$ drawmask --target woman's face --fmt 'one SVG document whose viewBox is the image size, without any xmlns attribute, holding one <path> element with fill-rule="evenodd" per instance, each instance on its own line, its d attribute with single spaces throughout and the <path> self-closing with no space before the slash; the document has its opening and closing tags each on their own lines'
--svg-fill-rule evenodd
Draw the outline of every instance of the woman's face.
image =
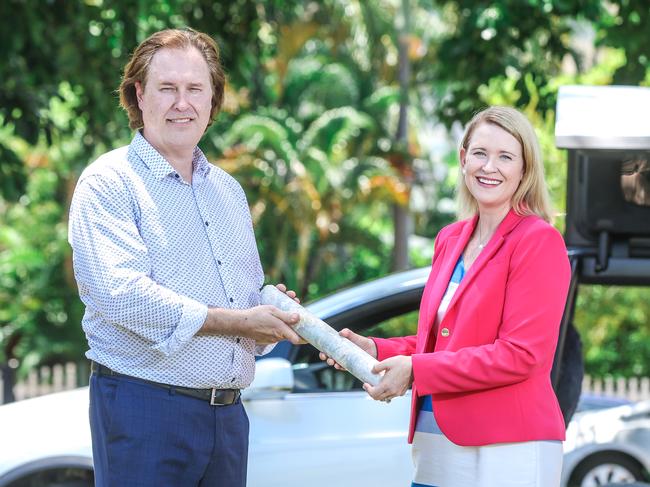
<svg viewBox="0 0 650 487">
<path fill-rule="evenodd" d="M 467 149 L 461 147 L 460 154 L 461 165 L 464 170 L 464 179 L 467 187 L 476 200 L 480 211 L 506 211 L 510 209 L 512 197 L 516 191 L 523 177 L 524 164 L 521 144 L 509 133 L 496 125 L 488 123 L 481 123 L 473 131 Z"/>
</svg>

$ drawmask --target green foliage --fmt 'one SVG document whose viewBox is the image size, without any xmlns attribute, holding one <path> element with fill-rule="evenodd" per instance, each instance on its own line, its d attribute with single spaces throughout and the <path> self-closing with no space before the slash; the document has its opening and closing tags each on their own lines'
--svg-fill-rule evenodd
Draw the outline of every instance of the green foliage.
<svg viewBox="0 0 650 487">
<path fill-rule="evenodd" d="M 284 104 L 295 108 L 295 115 L 299 118 L 306 121 L 312 120 L 328 109 L 347 106 L 356 106 L 359 100 L 359 91 L 358 82 L 348 68 L 338 63 L 323 63 L 314 58 L 301 58 L 290 61 L 284 91 Z"/>
<path fill-rule="evenodd" d="M 376 337 L 385 338 L 396 336 L 409 336 L 417 334 L 417 326 L 419 313 L 419 309 L 409 313 L 386 320 L 364 331 L 364 335 Z"/>
<path fill-rule="evenodd" d="M 646 0 L 626 0 L 614 2 L 611 6 L 609 15 L 604 15 L 598 24 L 601 29 L 600 39 L 598 41 L 600 45 L 621 49 L 625 54 L 625 62 L 620 64 L 614 75 L 613 82 L 617 84 L 625 84 L 634 85 L 643 83 L 647 85 L 650 83 L 650 46 L 647 41 L 647 27 L 650 23 L 650 9 Z"/>
<path fill-rule="evenodd" d="M 44 362 L 68 360 L 78 357 L 79 351 L 84 349 L 84 338 L 79 326 L 82 310 L 72 278 L 66 236 L 64 209 L 57 201 L 62 193 L 61 180 L 55 171 L 47 167 L 37 168 L 31 172 L 26 191 L 17 204 L 11 205 L 5 214 L 0 229 L 0 323 L 4 324 L 0 329 L 0 362 L 12 357 L 21 357 L 23 371 Z"/>
<path fill-rule="evenodd" d="M 597 20 L 606 14 L 603 4 L 595 1 L 533 0 L 529 1 L 501 0 L 478 5 L 473 0 L 443 1 L 441 12 L 443 23 L 449 26 L 442 34 L 436 47 L 422 62 L 430 62 L 435 58 L 428 80 L 443 82 L 445 95 L 437 112 L 448 123 L 458 120 L 468 120 L 472 114 L 483 106 L 482 100 L 477 95 L 479 88 L 495 78 L 511 78 L 515 80 L 513 89 L 521 94 L 520 107 L 530 104 L 529 91 L 526 86 L 530 79 L 536 87 L 544 87 L 550 78 L 559 73 L 560 62 L 570 51 L 569 43 L 572 23 L 575 19 Z M 543 92 L 535 103 L 542 114 L 553 109 L 555 102 L 554 94 Z"/>
<path fill-rule="evenodd" d="M 67 241 L 67 205 L 74 182 L 72 164 L 83 152 L 81 138 L 87 127 L 85 121 L 74 117 L 74 111 L 78 104 L 78 97 L 69 84 L 62 82 L 56 95 L 43 110 L 51 120 L 50 145 L 43 139 L 32 145 L 13 134 L 7 125 L 0 133 L 0 142 L 11 148 L 20 160 L 27 175 L 27 183 L 24 191 L 15 202 L 0 201 L 3 210 L 0 216 L 0 345 L 0 361 L 19 357 L 22 373 L 39 364 L 78 359 L 85 348 L 85 340 L 79 325 L 83 310 L 76 291 Z"/>
<path fill-rule="evenodd" d="M 616 375 L 627 376 L 650 376 L 650 341 L 649 337 L 650 311 L 650 288 L 625 288 L 613 286 L 581 286 L 574 321 L 582 337 L 585 354 L 585 372 L 594 376 Z"/>
<path fill-rule="evenodd" d="M 0 165 L 0 192 L 7 200 L 14 201 L 18 199 L 25 191 L 26 177 L 23 166 L 23 161 L 10 149 L 4 145 L 0 145 L 0 161 L 3 161 Z"/>
<path fill-rule="evenodd" d="M 269 280 L 283 282 L 300 291 L 303 297 L 310 298 L 388 269 L 387 247 L 373 230 L 371 215 L 380 220 L 385 220 L 383 201 L 386 197 L 393 200 L 400 197 L 398 180 L 392 175 L 388 161 L 375 155 L 377 126 L 368 115 L 350 106 L 326 110 L 313 120 L 311 115 L 288 120 L 287 111 L 295 112 L 297 107 L 286 106 L 289 110 L 268 110 L 265 115 L 243 115 L 222 136 L 214 140 L 215 144 L 228 148 L 219 163 L 241 181 L 247 191 L 251 205 L 261 253 Z M 303 93 L 311 93 L 309 82 L 299 82 L 296 75 L 288 75 L 288 82 L 304 86 Z M 317 84 L 321 81 L 307 72 L 305 77 Z M 309 98 L 296 99 L 298 104 Z"/>
</svg>

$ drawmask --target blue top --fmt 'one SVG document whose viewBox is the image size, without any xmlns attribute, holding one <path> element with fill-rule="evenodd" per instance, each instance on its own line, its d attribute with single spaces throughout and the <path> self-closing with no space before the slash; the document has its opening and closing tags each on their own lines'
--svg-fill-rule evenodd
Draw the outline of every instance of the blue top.
<svg viewBox="0 0 650 487">
<path fill-rule="evenodd" d="M 458 287 L 464 277 L 466 272 L 462 254 L 461 254 L 454 269 L 444 296 L 443 297 L 438 313 L 439 317 L 438 322 L 441 322 L 440 314 L 444 315 L 447 307 Z M 420 409 L 416 426 L 416 431 L 420 431 L 432 433 L 441 433 L 435 421 L 432 410 L 432 399 L 430 395 L 426 395 L 423 399 Z"/>
<path fill-rule="evenodd" d="M 466 271 L 464 265 L 463 255 L 462 253 L 458 260 L 451 277 L 450 283 L 460 284 L 465 275 Z"/>
</svg>

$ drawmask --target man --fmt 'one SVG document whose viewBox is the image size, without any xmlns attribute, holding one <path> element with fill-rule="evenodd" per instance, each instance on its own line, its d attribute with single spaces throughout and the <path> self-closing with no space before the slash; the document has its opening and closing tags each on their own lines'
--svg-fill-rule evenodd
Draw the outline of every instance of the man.
<svg viewBox="0 0 650 487">
<path fill-rule="evenodd" d="M 125 68 L 120 90 L 121 105 L 128 111 L 131 128 L 138 129 L 129 146 L 104 154 L 81 174 L 71 205 L 69 235 L 80 296 L 87 308 L 82 322 L 90 348 L 86 355 L 93 361 L 90 385 L 90 419 L 97 486 L 245 486 L 249 423 L 238 392 L 250 384 L 254 371 L 254 355 L 268 351 L 268 345 L 286 338 L 297 344 L 299 337 L 291 327 L 299 318 L 270 306 L 259 306 L 263 276 L 246 198 L 240 185 L 222 170 L 209 164 L 197 144 L 221 106 L 225 82 L 216 44 L 209 36 L 189 29 L 158 31 L 140 44 Z"/>
</svg>

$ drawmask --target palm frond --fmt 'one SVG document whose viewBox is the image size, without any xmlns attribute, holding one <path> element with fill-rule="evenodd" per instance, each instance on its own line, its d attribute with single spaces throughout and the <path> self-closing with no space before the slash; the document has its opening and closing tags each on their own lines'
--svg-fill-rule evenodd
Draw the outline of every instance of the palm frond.
<svg viewBox="0 0 650 487">
<path fill-rule="evenodd" d="M 253 152 L 263 149 L 270 149 L 276 154 L 278 158 L 290 163 L 297 159 L 296 152 L 288 140 L 288 132 L 283 126 L 274 120 L 267 117 L 256 115 L 246 115 L 236 120 L 224 136 L 224 146 L 231 147 L 237 144 L 243 144 L 249 151 Z"/>
<path fill-rule="evenodd" d="M 327 154 L 327 158 L 331 161 L 337 159 L 342 161 L 341 153 L 347 143 L 360 135 L 363 130 L 371 129 L 375 126 L 371 117 L 351 107 L 347 106 L 326 111 L 311 124 L 298 143 L 298 151 L 303 153 L 313 146 L 318 147 Z"/>
<path fill-rule="evenodd" d="M 364 110 L 370 115 L 374 117 L 386 117 L 391 107 L 399 104 L 399 99 L 400 95 L 398 86 L 385 86 L 378 89 L 369 96 L 364 102 Z"/>
</svg>

